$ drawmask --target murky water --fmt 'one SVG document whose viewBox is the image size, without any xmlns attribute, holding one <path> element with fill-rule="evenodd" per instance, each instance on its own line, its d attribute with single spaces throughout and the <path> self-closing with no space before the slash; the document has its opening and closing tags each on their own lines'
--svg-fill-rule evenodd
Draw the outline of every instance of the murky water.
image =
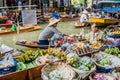
<svg viewBox="0 0 120 80">
<path fill-rule="evenodd" d="M 42 25 L 42 29 L 35 31 L 29 32 L 18 34 L 12 34 L 8 35 L 0 36 L 0 45 L 3 44 L 5 44 L 9 46 L 14 48 L 19 49 L 26 50 L 31 48 L 27 48 L 25 47 L 19 46 L 15 44 L 17 40 L 23 40 L 34 41 L 38 40 L 39 33 L 48 25 L 46 24 L 40 24 L 41 27 Z M 79 34 L 80 32 L 80 28 L 75 28 L 74 25 L 75 21 L 72 21 L 68 22 L 60 22 L 58 25 L 58 29 L 62 32 L 68 34 Z M 86 28 L 86 31 L 90 29 L 88 28 Z"/>
</svg>

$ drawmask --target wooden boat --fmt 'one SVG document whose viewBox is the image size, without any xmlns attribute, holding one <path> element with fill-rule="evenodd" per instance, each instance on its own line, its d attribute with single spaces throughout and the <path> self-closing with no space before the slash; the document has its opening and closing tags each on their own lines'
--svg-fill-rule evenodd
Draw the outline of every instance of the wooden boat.
<svg viewBox="0 0 120 80">
<path fill-rule="evenodd" d="M 115 19 L 111 19 L 101 18 L 89 18 L 89 22 L 92 23 L 96 23 L 98 27 L 99 26 L 105 26 L 118 24 L 120 21 Z"/>
<path fill-rule="evenodd" d="M 0 27 L 5 27 L 9 28 L 12 27 L 13 24 L 0 24 Z"/>
<path fill-rule="evenodd" d="M 75 17 L 71 18 L 67 17 L 66 18 L 62 18 L 61 22 L 62 20 L 62 22 L 71 21 L 78 21 L 79 19 L 79 17 Z"/>
<path fill-rule="evenodd" d="M 78 20 L 78 22 L 75 22 L 75 27 L 78 28 L 82 28 L 83 27 L 82 22 L 81 24 Z"/>
<path fill-rule="evenodd" d="M 27 47 L 32 48 L 37 48 L 46 49 L 50 47 L 56 47 L 54 46 L 44 45 L 40 45 L 28 44 L 20 43 L 22 42 L 18 41 L 17 40 L 16 45 Z"/>
<path fill-rule="evenodd" d="M 20 27 L 19 33 L 28 32 L 40 29 L 42 28 L 39 26 L 29 26 L 27 27 Z M 1 35 L 13 34 L 17 34 L 18 31 L 10 31 L 11 28 L 6 28 L 6 29 L 0 32 L 0 36 Z"/>
</svg>

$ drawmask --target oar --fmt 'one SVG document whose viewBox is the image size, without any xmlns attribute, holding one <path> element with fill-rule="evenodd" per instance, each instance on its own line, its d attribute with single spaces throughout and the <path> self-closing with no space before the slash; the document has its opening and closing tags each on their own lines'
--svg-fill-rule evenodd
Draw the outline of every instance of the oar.
<svg viewBox="0 0 120 80">
<path fill-rule="evenodd" d="M 19 32 L 20 28 L 19 22 L 17 18 L 17 26 L 18 26 L 17 30 L 17 34 L 21 33 Z"/>
</svg>

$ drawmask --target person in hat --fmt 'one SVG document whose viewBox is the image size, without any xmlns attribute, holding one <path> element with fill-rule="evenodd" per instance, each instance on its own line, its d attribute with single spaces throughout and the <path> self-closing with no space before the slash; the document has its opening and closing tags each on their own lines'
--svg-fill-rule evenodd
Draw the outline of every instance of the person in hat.
<svg viewBox="0 0 120 80">
<path fill-rule="evenodd" d="M 66 34 L 62 34 L 56 27 L 57 27 L 57 23 L 61 20 L 60 19 L 52 18 L 49 20 L 49 23 L 47 27 L 40 33 L 39 38 L 39 45 L 49 45 L 49 41 L 54 35 L 55 34 L 64 35 Z"/>
<path fill-rule="evenodd" d="M 85 24 L 88 20 L 89 19 L 88 12 L 87 10 L 84 10 L 80 18 L 80 24 L 81 22 L 82 26 L 85 26 Z"/>
<path fill-rule="evenodd" d="M 100 31 L 95 23 L 91 25 L 91 32 L 85 35 L 85 39 L 89 41 L 91 43 L 93 43 L 95 41 L 104 41 L 105 40 L 104 33 L 105 32 Z"/>
</svg>

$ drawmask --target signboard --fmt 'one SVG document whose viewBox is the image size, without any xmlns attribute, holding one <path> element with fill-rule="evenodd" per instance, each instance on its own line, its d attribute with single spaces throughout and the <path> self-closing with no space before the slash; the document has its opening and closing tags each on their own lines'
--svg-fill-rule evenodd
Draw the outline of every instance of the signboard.
<svg viewBox="0 0 120 80">
<path fill-rule="evenodd" d="M 36 10 L 23 10 L 22 12 L 22 16 L 23 26 L 36 25 L 37 23 Z"/>
</svg>

